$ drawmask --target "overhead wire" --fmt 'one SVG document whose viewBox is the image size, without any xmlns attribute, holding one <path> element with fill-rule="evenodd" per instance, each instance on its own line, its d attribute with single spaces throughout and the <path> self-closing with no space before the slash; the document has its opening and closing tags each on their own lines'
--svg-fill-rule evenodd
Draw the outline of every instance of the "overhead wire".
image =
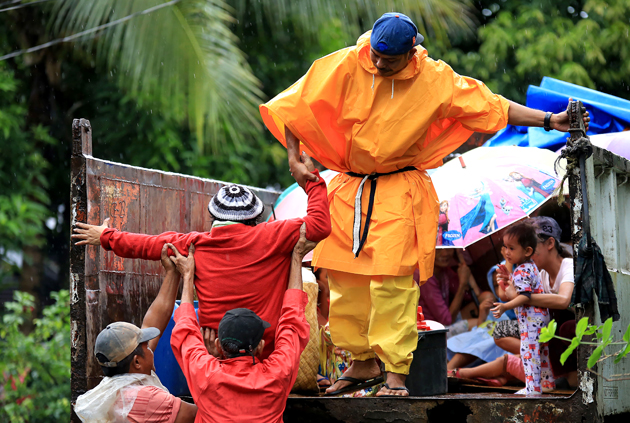
<svg viewBox="0 0 630 423">
<path fill-rule="evenodd" d="M 31 2 L 19 4 L 19 5 L 2 9 L 0 9 L 0 13 L 8 11 L 20 9 L 26 7 L 40 3 L 51 1 L 54 1 L 52 0 L 36 0 Z M 13 0 L 15 1 L 8 2 L 1 4 L 0 3 L 0 7 L 4 5 L 11 4 L 19 3 L 21 0 L 17 0 L 17 1 Z"/>
<path fill-rule="evenodd" d="M 26 49 L 19 50 L 0 57 L 0 62 L 11 58 L 41 50 L 60 43 L 68 42 L 99 31 L 125 22 L 138 16 L 148 14 L 165 7 L 171 6 L 181 1 L 182 0 L 171 0 L 171 1 L 137 12 L 131 14 L 119 19 L 69 36 L 63 38 L 59 38 L 43 44 Z"/>
<path fill-rule="evenodd" d="M 12 4 L 20 3 L 23 1 L 21 0 L 12 0 L 8 1 L 0 3 L 0 7 Z"/>
</svg>

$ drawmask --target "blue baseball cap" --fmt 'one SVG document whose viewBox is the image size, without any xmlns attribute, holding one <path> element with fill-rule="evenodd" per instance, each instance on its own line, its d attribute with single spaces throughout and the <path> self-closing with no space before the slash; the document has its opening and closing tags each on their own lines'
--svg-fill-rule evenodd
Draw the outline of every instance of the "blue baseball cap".
<svg viewBox="0 0 630 423">
<path fill-rule="evenodd" d="M 403 14 L 393 12 L 383 14 L 374 24 L 371 35 L 370 42 L 372 48 L 380 53 L 393 56 L 406 53 L 414 47 L 423 42 L 424 38 L 418 31 L 416 26 L 409 17 Z"/>
</svg>

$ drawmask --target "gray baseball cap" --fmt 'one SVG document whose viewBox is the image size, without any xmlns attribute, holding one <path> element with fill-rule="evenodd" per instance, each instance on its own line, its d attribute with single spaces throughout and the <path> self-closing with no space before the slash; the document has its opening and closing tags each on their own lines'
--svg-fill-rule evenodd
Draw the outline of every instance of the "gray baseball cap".
<svg viewBox="0 0 630 423">
<path fill-rule="evenodd" d="M 97 357 L 97 360 L 101 366 L 110 367 L 117 367 L 118 363 L 127 357 L 142 343 L 158 337 L 161 334 L 159 329 L 152 327 L 141 329 L 131 323 L 123 322 L 116 322 L 109 325 L 103 330 L 98 335 L 95 343 L 94 354 L 101 354 L 107 358 L 107 361 L 102 362 Z"/>
<path fill-rule="evenodd" d="M 550 217 L 544 216 L 540 216 L 532 218 L 534 227 L 536 228 L 537 235 L 542 235 L 555 238 L 557 243 L 560 243 L 560 240 L 562 231 L 556 220 Z"/>
</svg>

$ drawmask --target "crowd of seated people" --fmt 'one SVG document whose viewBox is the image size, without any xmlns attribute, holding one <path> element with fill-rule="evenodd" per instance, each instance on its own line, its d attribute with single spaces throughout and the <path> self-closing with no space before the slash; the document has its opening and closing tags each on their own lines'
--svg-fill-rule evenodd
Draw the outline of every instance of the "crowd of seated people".
<svg viewBox="0 0 630 423">
<path fill-rule="evenodd" d="M 569 307 L 574 286 L 573 279 L 573 256 L 561 244 L 561 229 L 554 219 L 547 217 L 534 218 L 534 225 L 537 229 L 538 242 L 532 258 L 540 273 L 542 293 L 532 294 L 528 304 L 543 309 L 549 309 L 551 316 L 558 324 L 558 336 L 571 339 L 575 334 L 575 315 Z M 465 367 L 479 358 L 468 354 L 456 354 L 449 363 L 449 376 L 457 378 L 477 379 L 491 386 L 501 386 L 514 381 L 525 382 L 525 375 L 522 362 L 519 356 L 521 341 L 517 320 L 505 319 L 494 324 L 492 336 L 496 346 L 506 352 L 497 357 L 486 359 L 487 363 L 472 367 Z M 554 337 L 548 344 L 551 367 L 558 387 L 575 387 L 577 383 L 577 368 L 576 353 L 571 354 L 564 365 L 560 364 L 560 357 L 569 344 Z M 494 288 L 500 300 L 509 301 L 502 283 L 497 283 Z M 494 280 L 501 279 L 494 268 Z"/>
<path fill-rule="evenodd" d="M 436 249 L 434 265 L 434 274 L 420 288 L 421 292 L 419 302 L 425 319 L 439 322 L 449 329 L 448 338 L 469 330 L 485 321 L 494 300 L 494 295 L 489 291 L 481 291 L 461 253 L 451 248 Z M 417 270 L 414 274 L 414 279 L 418 282 L 419 273 Z M 457 265 L 457 271 L 453 270 L 453 265 Z"/>
</svg>

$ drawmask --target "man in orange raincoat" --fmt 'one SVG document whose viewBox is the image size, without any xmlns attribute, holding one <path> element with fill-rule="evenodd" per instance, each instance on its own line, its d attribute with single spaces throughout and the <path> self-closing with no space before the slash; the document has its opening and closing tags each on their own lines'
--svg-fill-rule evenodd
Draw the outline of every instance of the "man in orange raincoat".
<svg viewBox="0 0 630 423">
<path fill-rule="evenodd" d="M 333 343 L 352 352 L 353 364 L 326 393 L 337 394 L 382 382 L 375 355 L 384 363 L 388 382 L 378 395 L 409 395 L 404 384 L 417 345 L 416 316 L 419 290 L 411 275 L 419 268 L 421 284 L 432 276 L 439 208 L 438 198 L 426 170 L 441 165 L 443 157 L 452 152 L 474 132 L 496 132 L 509 124 L 567 131 L 570 124 L 566 112 L 557 115 L 527 108 L 494 94 L 480 81 L 458 75 L 445 62 L 431 60 L 421 45 L 423 38 L 409 17 L 399 13 L 386 13 L 353 46 L 335 52 L 316 61 L 301 79 L 260 108 L 264 123 L 277 139 L 287 147 L 291 172 L 298 181 L 312 178 L 299 158 L 302 148 L 328 168 L 341 172 L 329 184 L 328 191 L 333 233 L 316 248 L 313 261 L 315 266 L 328 269 L 330 289 L 330 326 Z"/>
</svg>

